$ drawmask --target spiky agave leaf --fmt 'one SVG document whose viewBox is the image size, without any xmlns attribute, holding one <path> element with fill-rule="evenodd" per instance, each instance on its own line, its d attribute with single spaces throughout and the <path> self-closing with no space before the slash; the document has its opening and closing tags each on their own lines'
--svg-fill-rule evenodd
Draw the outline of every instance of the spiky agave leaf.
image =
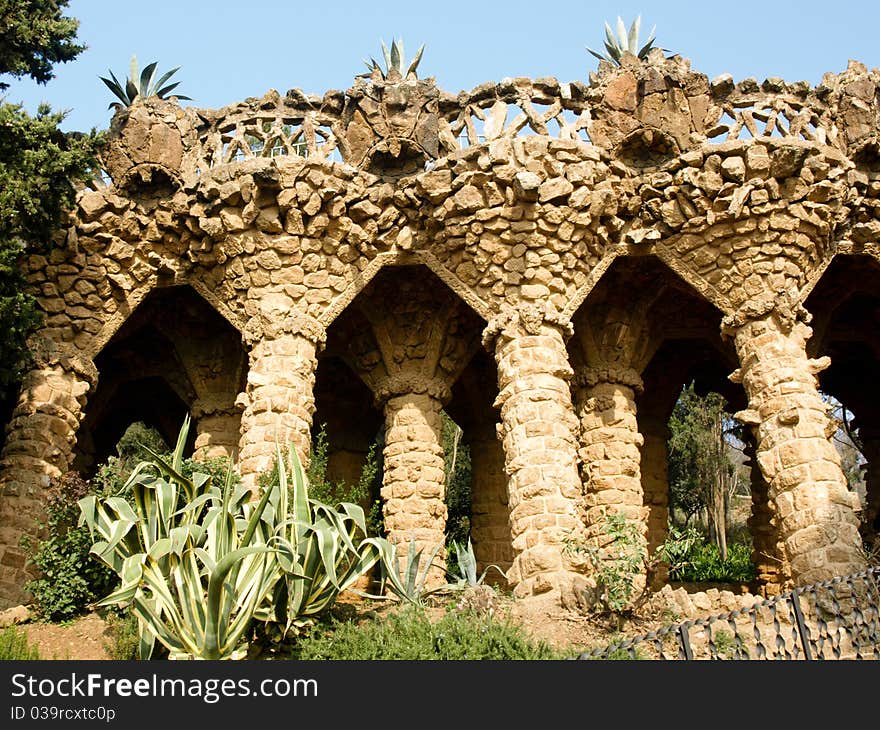
<svg viewBox="0 0 880 730">
<path fill-rule="evenodd" d="M 157 62 L 150 63 L 141 72 L 136 56 L 133 54 L 129 66 L 129 75 L 124 85 L 116 78 L 112 71 L 110 71 L 111 80 L 103 77 L 99 77 L 120 100 L 122 106 L 129 106 L 138 98 L 158 97 L 164 99 L 180 82 L 165 85 L 169 79 L 180 67 L 176 67 L 165 73 L 156 81 L 156 74 Z M 179 94 L 175 96 L 180 100 L 190 100 L 190 97 Z M 108 107 L 120 106 L 120 102 L 113 102 Z"/>
<path fill-rule="evenodd" d="M 640 27 L 640 16 L 637 16 L 635 20 L 631 24 L 627 40 L 628 46 L 630 49 L 634 49 L 638 46 L 638 42 Z"/>
<path fill-rule="evenodd" d="M 425 45 L 423 44 L 418 50 L 414 58 L 407 69 L 406 76 L 408 76 L 411 74 L 415 74 L 417 68 L 421 60 Z"/>
<path fill-rule="evenodd" d="M 631 24 L 628 33 L 622 18 L 618 15 L 615 32 L 606 20 L 604 24 L 605 38 L 604 45 L 606 53 L 602 54 L 587 47 L 588 52 L 600 60 L 605 60 L 619 65 L 621 57 L 627 52 L 635 55 L 640 59 L 644 59 L 653 46 L 656 24 L 652 29 L 651 33 L 645 45 L 639 48 L 639 37 L 641 25 L 641 17 L 637 16 Z"/>
<path fill-rule="evenodd" d="M 620 49 L 628 49 L 628 43 L 626 27 L 620 16 L 618 16 L 616 26 L 617 30 L 618 42 L 617 44 Z"/>
</svg>

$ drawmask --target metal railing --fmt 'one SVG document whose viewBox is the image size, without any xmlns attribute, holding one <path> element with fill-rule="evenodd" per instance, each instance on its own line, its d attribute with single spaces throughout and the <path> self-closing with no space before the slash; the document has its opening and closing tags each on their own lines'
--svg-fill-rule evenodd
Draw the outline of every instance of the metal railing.
<svg viewBox="0 0 880 730">
<path fill-rule="evenodd" d="M 579 655 L 578 660 L 602 659 L 713 660 L 851 660 L 880 659 L 880 566 L 865 571 L 794 589 L 758 602 L 750 607 L 679 623 Z"/>
</svg>

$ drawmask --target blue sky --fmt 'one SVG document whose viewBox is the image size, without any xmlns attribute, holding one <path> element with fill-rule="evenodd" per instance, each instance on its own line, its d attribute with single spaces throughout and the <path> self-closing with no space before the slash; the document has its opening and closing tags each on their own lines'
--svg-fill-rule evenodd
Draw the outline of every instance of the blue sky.
<svg viewBox="0 0 880 730">
<path fill-rule="evenodd" d="M 773 76 L 819 83 L 824 72 L 841 72 L 851 57 L 873 68 L 880 66 L 880 1 L 848 2 L 705 2 L 553 1 L 488 0 L 440 3 L 410 2 L 286 2 L 279 0 L 150 0 L 71 0 L 65 14 L 80 19 L 79 39 L 89 48 L 72 63 L 56 66 L 56 78 L 43 87 L 28 80 L 12 83 L 6 100 L 21 103 L 33 111 L 41 100 L 68 112 L 63 129 L 107 128 L 112 114 L 106 107 L 114 98 L 98 77 L 112 69 L 118 78 L 126 74 L 132 53 L 143 65 L 156 59 L 160 73 L 180 65 L 178 91 L 194 98 L 185 104 L 215 109 L 274 88 L 282 93 L 293 87 L 312 93 L 349 88 L 367 56 L 380 57 L 380 39 L 404 38 L 408 59 L 423 42 L 427 46 L 419 70 L 420 77 L 434 76 L 442 88 L 454 92 L 509 76 L 554 76 L 563 81 L 585 79 L 598 63 L 584 47 L 601 48 L 604 20 L 613 24 L 619 14 L 627 24 L 637 15 L 642 15 L 642 41 L 655 23 L 659 45 L 692 59 L 692 67 L 712 78 L 727 71 L 738 80 L 752 76 L 760 80 Z"/>
</svg>

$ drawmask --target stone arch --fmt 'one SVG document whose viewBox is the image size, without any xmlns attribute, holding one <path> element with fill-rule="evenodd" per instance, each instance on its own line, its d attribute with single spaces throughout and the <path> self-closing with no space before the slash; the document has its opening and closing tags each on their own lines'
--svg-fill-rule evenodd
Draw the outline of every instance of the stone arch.
<svg viewBox="0 0 880 730">
<path fill-rule="evenodd" d="M 698 389 L 719 391 L 736 410 L 746 405 L 743 389 L 727 379 L 737 364 L 735 350 L 721 339 L 722 310 L 658 256 L 617 257 L 571 319 L 575 331 L 567 347 L 574 370 L 573 401 L 580 424 L 579 443 L 588 535 L 599 534 L 604 513 L 618 511 L 640 526 L 652 550 L 664 541 L 667 534 L 669 490 L 666 466 L 669 417 L 683 386 L 695 379 Z"/>
<path fill-rule="evenodd" d="M 393 251 L 381 253 L 368 263 L 360 274 L 352 280 L 342 293 L 337 296 L 324 311 L 318 319 L 325 327 L 329 327 L 351 304 L 355 299 L 383 269 L 406 266 L 422 266 L 431 272 L 484 320 L 488 321 L 493 315 L 488 305 L 457 277 L 436 257 L 427 251 L 415 251 L 409 252 Z"/>
<path fill-rule="evenodd" d="M 819 374 L 820 389 L 840 402 L 854 417 L 853 425 L 858 431 L 858 440 L 864 462 L 862 472 L 865 492 L 859 495 L 862 502 L 861 531 L 865 540 L 874 541 L 880 534 L 880 389 L 876 376 L 880 365 L 880 261 L 869 254 L 837 254 L 816 282 L 805 302 L 805 306 L 812 316 L 813 335 L 807 346 L 810 357 L 830 357 L 830 365 Z"/>
<path fill-rule="evenodd" d="M 235 403 L 242 389 L 246 362 L 240 333 L 191 286 L 158 287 L 142 297 L 127 319 L 120 325 L 94 358 L 99 377 L 77 436 L 76 466 L 87 472 L 111 454 L 116 441 L 129 423 L 140 420 L 157 428 L 169 444 L 173 444 L 185 414 L 190 412 L 194 421 L 189 444 L 201 456 L 235 455 L 239 435 L 240 415 Z"/>
<path fill-rule="evenodd" d="M 103 350 L 152 292 L 168 288 L 185 287 L 190 288 L 201 297 L 214 312 L 219 315 L 234 329 L 240 333 L 244 331 L 245 324 L 237 313 L 232 309 L 207 286 L 194 278 L 193 280 L 178 280 L 171 284 L 158 285 L 153 281 L 149 281 L 143 286 L 132 291 L 126 298 L 118 310 L 93 337 L 83 352 L 89 357 L 94 358 Z"/>
<path fill-rule="evenodd" d="M 406 543 L 412 535 L 420 546 L 430 549 L 444 540 L 446 513 L 444 497 L 445 480 L 442 443 L 442 410 L 451 400 L 453 388 L 479 347 L 485 321 L 434 272 L 417 258 L 404 258 L 406 263 L 380 267 L 328 326 L 325 350 L 318 355 L 316 384 L 326 391 L 321 382 L 346 374 L 342 367 L 356 375 L 370 391 L 373 405 L 384 413 L 383 484 L 381 491 L 387 534 L 394 543 Z M 375 414 L 364 401 L 364 390 L 352 387 L 348 407 L 351 414 L 361 413 L 361 431 Z M 368 433 L 359 434 L 362 447 Z"/>
</svg>

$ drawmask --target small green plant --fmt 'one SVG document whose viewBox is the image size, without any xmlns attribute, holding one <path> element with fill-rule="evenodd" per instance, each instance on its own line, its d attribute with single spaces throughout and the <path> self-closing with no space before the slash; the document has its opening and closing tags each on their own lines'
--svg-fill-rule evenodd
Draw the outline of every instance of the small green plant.
<svg viewBox="0 0 880 730">
<path fill-rule="evenodd" d="M 737 658 L 740 651 L 746 651 L 738 648 L 736 640 L 734 636 L 730 631 L 723 629 L 718 629 L 711 635 L 711 639 L 714 646 L 714 652 L 719 659 L 726 659 Z M 746 659 L 748 655 L 746 652 Z"/>
<path fill-rule="evenodd" d="M 70 472 L 51 483 L 46 507 L 47 520 L 44 526 L 48 536 L 38 541 L 27 536 L 22 541 L 22 546 L 30 555 L 28 562 L 38 570 L 38 577 L 28 582 L 25 587 L 32 595 L 37 613 L 44 619 L 56 622 L 70 619 L 84 612 L 89 604 L 107 593 L 116 582 L 116 574 L 89 554 L 92 542 L 88 529 L 78 526 L 78 500 L 91 493 L 90 485 L 75 472 Z"/>
<path fill-rule="evenodd" d="M 627 520 L 622 513 L 605 514 L 600 527 L 600 538 L 596 544 L 588 544 L 578 539 L 570 538 L 564 539 L 564 552 L 586 557 L 593 567 L 598 591 L 598 600 L 607 612 L 618 616 L 633 607 L 636 579 L 646 568 L 648 561 L 647 542 L 639 526 L 635 523 Z"/>
<path fill-rule="evenodd" d="M 627 52 L 640 59 L 644 59 L 653 46 L 656 25 L 652 30 L 647 41 L 643 46 L 639 47 L 639 36 L 641 19 L 639 15 L 632 23 L 628 32 L 622 19 L 618 17 L 616 26 L 617 34 L 616 38 L 609 24 L 605 21 L 605 32 L 606 38 L 604 42 L 606 53 L 602 54 L 587 47 L 588 52 L 600 60 L 608 61 L 616 65 L 620 65 L 621 57 Z"/>
<path fill-rule="evenodd" d="M 696 545 L 702 542 L 702 535 L 693 527 L 679 528 L 670 524 L 668 528 L 667 538 L 656 550 L 655 555 L 656 559 L 666 564 L 670 576 L 680 575 L 685 569 L 691 565 L 691 553 Z"/>
<path fill-rule="evenodd" d="M 449 612 L 432 624 L 423 609 L 416 606 L 405 606 L 390 615 L 360 623 L 348 622 L 331 624 L 324 631 L 316 631 L 297 644 L 294 659 L 305 660 L 536 660 L 561 659 L 568 657 L 545 642 L 531 640 L 521 628 L 504 620 L 487 615 L 469 612 Z"/>
<path fill-rule="evenodd" d="M 675 572 L 670 572 L 670 579 L 687 582 L 749 582 L 755 579 L 756 574 L 754 565 L 751 560 L 751 545 L 744 543 L 729 543 L 727 560 L 722 560 L 717 545 L 697 542 L 693 544 L 687 555 L 686 562 Z"/>
<path fill-rule="evenodd" d="M 385 63 L 384 71 L 375 59 L 363 60 L 371 74 L 377 75 L 384 80 L 396 80 L 416 78 L 416 70 L 421 60 L 424 49 L 424 44 L 419 48 L 415 56 L 408 66 L 406 66 L 403 39 L 393 40 L 390 50 L 382 39 L 381 46 Z"/>
<path fill-rule="evenodd" d="M 180 67 L 176 67 L 156 79 L 156 72 L 157 62 L 150 63 L 140 73 L 137 58 L 133 55 L 130 62 L 129 75 L 124 85 L 117 79 L 111 69 L 110 73 L 111 79 L 104 77 L 100 78 L 121 102 L 111 102 L 107 109 L 114 108 L 127 107 L 134 103 L 136 99 L 144 99 L 150 97 L 166 98 L 169 93 L 178 86 L 180 82 L 164 85 Z M 188 96 L 176 94 L 176 98 L 180 100 L 191 100 Z"/>
<path fill-rule="evenodd" d="M 489 570 L 494 568 L 506 581 L 506 576 L 500 568 L 493 564 L 488 565 L 482 573 L 478 574 L 476 557 L 469 537 L 466 547 L 453 542 L 453 548 L 456 556 L 455 567 L 447 573 L 453 579 L 449 587 L 456 588 L 475 587 L 482 584 Z"/>
<path fill-rule="evenodd" d="M 38 649 L 34 646 L 29 645 L 26 632 L 14 626 L 10 626 L 0 631 L 0 660 L 20 661 L 35 660 L 41 659 Z"/>
<path fill-rule="evenodd" d="M 381 466 L 378 459 L 378 445 L 374 442 L 368 450 L 360 476 L 355 484 L 349 485 L 343 480 L 333 482 L 327 478 L 327 470 L 329 459 L 329 445 L 326 433 L 326 424 L 322 424 L 313 439 L 306 476 L 309 487 L 309 498 L 315 501 L 330 505 L 349 502 L 361 505 L 367 511 L 366 516 L 367 535 L 383 536 L 384 530 L 381 500 L 371 500 L 375 485 L 380 477 Z M 258 481 L 259 486 L 265 488 L 276 482 L 279 477 L 278 460 L 276 456 L 270 469 L 259 476 Z M 292 465 L 286 462 L 285 466 L 288 476 L 292 471 Z M 288 501 L 293 502 L 293 494 L 288 493 Z M 289 482 L 289 491 L 293 486 L 293 482 Z"/>
<path fill-rule="evenodd" d="M 139 659 L 139 634 L 137 617 L 130 611 L 117 612 L 111 610 L 106 613 L 105 618 L 108 629 L 109 637 L 104 643 L 104 648 L 111 660 L 134 660 Z"/>
<path fill-rule="evenodd" d="M 387 543 L 388 550 L 382 554 L 380 577 L 380 593 L 370 598 L 386 598 L 385 592 L 386 588 L 396 600 L 416 606 L 422 606 L 428 597 L 449 588 L 448 583 L 427 588 L 426 584 L 432 567 L 441 567 L 433 562 L 442 548 L 442 544 L 435 545 L 431 550 L 423 568 L 420 571 L 424 548 L 417 548 L 415 540 L 412 536 L 409 542 L 406 562 L 402 566 L 397 550 L 397 544 Z"/>
<path fill-rule="evenodd" d="M 361 506 L 344 501 L 333 507 L 310 498 L 308 480 L 295 449 L 291 445 L 286 460 L 278 447 L 276 454 L 278 469 L 277 487 L 272 489 L 266 521 L 282 575 L 274 591 L 270 608 L 258 610 L 257 617 L 280 628 L 280 639 L 284 638 L 292 629 L 298 631 L 311 624 L 314 618 L 333 604 L 340 593 L 351 586 L 380 560 L 388 560 L 392 545 L 383 538 L 367 537 L 364 511 Z M 289 478 L 285 463 L 291 466 Z"/>
</svg>

